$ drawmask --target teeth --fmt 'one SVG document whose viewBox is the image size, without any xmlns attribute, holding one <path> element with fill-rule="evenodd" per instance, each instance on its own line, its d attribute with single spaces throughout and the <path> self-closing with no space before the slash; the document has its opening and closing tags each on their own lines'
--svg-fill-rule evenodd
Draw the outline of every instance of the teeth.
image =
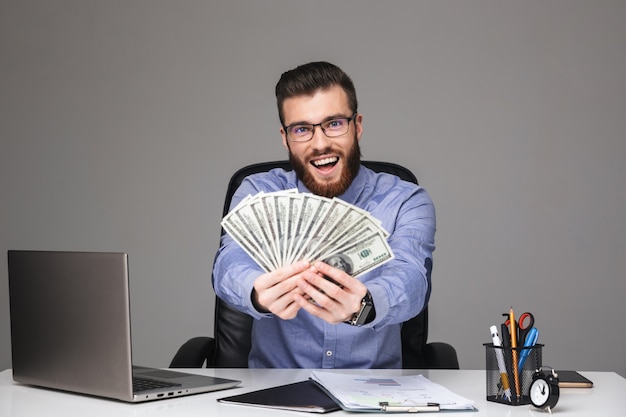
<svg viewBox="0 0 626 417">
<path fill-rule="evenodd" d="M 330 157 L 318 160 L 317 160 L 313 162 L 315 166 L 320 166 L 334 163 L 339 159 L 336 157 Z"/>
</svg>

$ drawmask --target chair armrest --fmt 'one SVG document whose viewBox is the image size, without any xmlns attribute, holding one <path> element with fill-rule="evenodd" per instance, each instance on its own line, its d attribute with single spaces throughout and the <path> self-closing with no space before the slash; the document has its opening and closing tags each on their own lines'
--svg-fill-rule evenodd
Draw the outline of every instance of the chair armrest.
<svg viewBox="0 0 626 417">
<path fill-rule="evenodd" d="M 200 336 L 198 337 L 191 338 L 180 347 L 169 365 L 170 368 L 201 368 L 208 358 L 214 358 L 215 346 L 215 340 L 211 337 Z M 207 363 L 208 366 L 213 364 Z"/>
<path fill-rule="evenodd" d="M 433 342 L 427 344 L 424 349 L 424 357 L 429 369 L 460 369 L 457 354 L 455 348 L 450 344 L 442 342 Z"/>
</svg>

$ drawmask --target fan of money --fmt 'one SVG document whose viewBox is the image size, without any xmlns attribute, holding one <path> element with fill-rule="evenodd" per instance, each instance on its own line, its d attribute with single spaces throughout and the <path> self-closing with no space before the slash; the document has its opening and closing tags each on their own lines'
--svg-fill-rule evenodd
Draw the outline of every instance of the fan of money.
<svg viewBox="0 0 626 417">
<path fill-rule="evenodd" d="M 222 219 L 221 226 L 267 273 L 300 260 L 315 261 L 320 260 L 340 269 L 355 277 L 363 274 L 391 260 L 394 256 L 387 240 L 389 234 L 381 225 L 380 221 L 372 216 L 368 212 L 336 198 L 331 199 L 308 193 L 300 193 L 295 189 L 247 196 Z"/>
</svg>

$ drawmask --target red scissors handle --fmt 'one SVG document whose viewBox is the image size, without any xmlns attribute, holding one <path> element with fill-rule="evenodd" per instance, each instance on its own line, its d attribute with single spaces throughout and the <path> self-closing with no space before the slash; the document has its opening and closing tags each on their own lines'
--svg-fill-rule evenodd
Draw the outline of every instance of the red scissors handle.
<svg viewBox="0 0 626 417">
<path fill-rule="evenodd" d="M 527 336 L 530 331 L 534 326 L 534 317 L 532 313 L 528 312 L 524 312 L 515 323 L 515 329 L 517 329 L 516 339 L 519 346 L 524 346 L 525 341 Z M 510 328 L 510 321 L 508 317 L 507 318 L 504 323 L 507 328 Z M 509 313 L 504 313 L 503 316 L 508 316 Z"/>
<path fill-rule="evenodd" d="M 527 336 L 530 331 L 534 326 L 534 321 L 535 323 L 534 317 L 532 313 L 526 312 L 519 317 L 518 325 L 518 329 L 519 337 L 518 342 L 523 346 Z"/>
</svg>

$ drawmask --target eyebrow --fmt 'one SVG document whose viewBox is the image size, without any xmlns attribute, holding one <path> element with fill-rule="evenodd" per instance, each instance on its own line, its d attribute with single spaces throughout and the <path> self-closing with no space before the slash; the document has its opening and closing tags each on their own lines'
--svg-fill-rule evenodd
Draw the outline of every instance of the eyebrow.
<svg viewBox="0 0 626 417">
<path fill-rule="evenodd" d="M 289 127 L 299 125 L 311 125 L 323 123 L 334 119 L 349 119 L 350 117 L 342 113 L 338 113 L 333 115 L 328 116 L 322 120 L 323 121 L 317 123 L 313 123 L 309 121 L 298 121 L 288 124 L 290 125 L 285 125 L 285 127 Z"/>
</svg>

